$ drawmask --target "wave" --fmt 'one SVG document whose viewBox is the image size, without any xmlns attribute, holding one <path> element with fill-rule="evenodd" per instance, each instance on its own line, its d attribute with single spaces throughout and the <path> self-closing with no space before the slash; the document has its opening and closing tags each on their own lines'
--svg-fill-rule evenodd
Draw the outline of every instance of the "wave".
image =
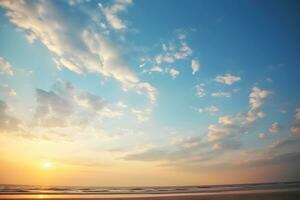
<svg viewBox="0 0 300 200">
<path fill-rule="evenodd" d="M 0 185 L 0 194 L 46 194 L 167 194 L 190 193 L 206 193 L 229 192 L 242 191 L 265 190 L 274 190 L 291 189 L 300 190 L 300 182 L 278 182 L 276 183 L 264 183 L 242 184 L 220 185 L 214 185 L 192 186 L 173 186 L 137 187 L 82 187 L 78 186 L 74 187 L 70 186 L 51 186 L 47 187 L 43 186 L 11 185 Z"/>
</svg>

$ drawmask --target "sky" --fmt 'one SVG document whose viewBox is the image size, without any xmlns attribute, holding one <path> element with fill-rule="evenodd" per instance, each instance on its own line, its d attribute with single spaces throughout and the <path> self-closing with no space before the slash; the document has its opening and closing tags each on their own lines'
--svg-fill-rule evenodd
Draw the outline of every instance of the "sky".
<svg viewBox="0 0 300 200">
<path fill-rule="evenodd" d="M 300 17 L 298 1 L 261 0 L 198 0 L 150 0 L 114 0 L 110 1 L 92 0 L 35 0 L 13 1 L 1 0 L 0 8 L 0 183 L 11 184 L 121 186 L 137 185 L 196 185 L 284 181 L 300 181 L 300 151 Z"/>
</svg>

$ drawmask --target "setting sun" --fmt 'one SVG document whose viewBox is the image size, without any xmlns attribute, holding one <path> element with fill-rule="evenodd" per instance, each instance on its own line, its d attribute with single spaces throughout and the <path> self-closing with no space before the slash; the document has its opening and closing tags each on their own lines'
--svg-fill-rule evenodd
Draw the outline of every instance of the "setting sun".
<svg viewBox="0 0 300 200">
<path fill-rule="evenodd" d="M 42 168 L 45 169 L 49 169 L 52 165 L 52 163 L 47 161 L 42 163 Z"/>
</svg>

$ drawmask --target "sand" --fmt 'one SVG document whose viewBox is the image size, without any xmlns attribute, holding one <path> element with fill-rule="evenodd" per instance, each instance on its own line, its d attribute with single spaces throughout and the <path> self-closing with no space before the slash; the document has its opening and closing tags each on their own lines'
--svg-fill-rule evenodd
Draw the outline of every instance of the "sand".
<svg viewBox="0 0 300 200">
<path fill-rule="evenodd" d="M 144 197 L 118 197 L 116 198 L 111 196 L 109 197 L 90 197 L 83 195 L 72 198 L 65 198 L 61 197 L 57 198 L 52 198 L 55 196 L 43 196 L 42 198 L 39 196 L 27 198 L 14 198 L 12 197 L 10 198 L 0 195 L 0 199 L 10 199 L 27 200 L 31 199 L 56 200 L 66 200 L 70 199 L 85 200 L 92 200 L 90 199 L 97 200 L 299 200 L 300 198 L 300 191 L 295 191 L 291 192 L 277 192 L 267 193 L 269 192 L 261 193 L 236 194 L 224 194 L 202 195 L 194 195 L 170 196 L 166 196 Z"/>
</svg>

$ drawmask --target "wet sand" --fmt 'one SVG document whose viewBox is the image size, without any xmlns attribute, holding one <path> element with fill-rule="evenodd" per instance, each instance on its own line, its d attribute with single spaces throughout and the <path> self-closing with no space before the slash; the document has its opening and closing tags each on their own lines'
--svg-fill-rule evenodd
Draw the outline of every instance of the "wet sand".
<svg viewBox="0 0 300 200">
<path fill-rule="evenodd" d="M 56 200 L 66 200 L 70 199 L 83 200 L 92 200 L 90 199 L 97 200 L 300 200 L 300 191 L 290 191 L 288 192 L 274 192 L 254 193 L 250 193 L 236 194 L 238 193 L 230 194 L 212 194 L 206 195 L 202 194 L 198 195 L 196 194 L 192 195 L 168 196 L 164 196 L 142 197 L 115 197 L 111 196 L 101 197 L 96 197 L 84 195 L 80 195 L 75 197 L 68 196 L 68 195 L 57 197 L 49 195 L 39 195 L 23 197 L 25 196 L 21 195 L 22 196 L 15 195 L 10 197 L 4 195 L 0 195 L 0 199 L 10 199 L 27 200 L 31 199 Z"/>
</svg>

